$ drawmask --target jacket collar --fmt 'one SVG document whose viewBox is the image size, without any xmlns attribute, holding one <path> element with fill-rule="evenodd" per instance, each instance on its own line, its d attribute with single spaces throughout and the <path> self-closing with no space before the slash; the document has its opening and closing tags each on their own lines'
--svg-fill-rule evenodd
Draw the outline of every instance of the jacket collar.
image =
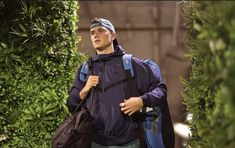
<svg viewBox="0 0 235 148">
<path fill-rule="evenodd" d="M 123 56 L 121 55 L 125 54 L 125 52 L 123 48 L 119 45 L 116 45 L 113 53 L 108 54 L 104 54 L 98 55 L 96 52 L 92 57 L 92 61 L 108 61 L 110 60 L 114 57 Z"/>
</svg>

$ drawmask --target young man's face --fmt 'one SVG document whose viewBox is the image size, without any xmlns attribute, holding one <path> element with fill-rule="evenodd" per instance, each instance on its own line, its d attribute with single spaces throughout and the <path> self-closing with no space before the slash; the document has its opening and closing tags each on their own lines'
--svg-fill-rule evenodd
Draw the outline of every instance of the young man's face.
<svg viewBox="0 0 235 148">
<path fill-rule="evenodd" d="M 110 46 L 113 41 L 115 38 L 115 33 L 112 32 L 106 28 L 102 26 L 97 26 L 95 27 L 94 27 L 90 30 L 91 40 L 94 48 L 100 51 L 104 50 L 105 49 Z"/>
</svg>

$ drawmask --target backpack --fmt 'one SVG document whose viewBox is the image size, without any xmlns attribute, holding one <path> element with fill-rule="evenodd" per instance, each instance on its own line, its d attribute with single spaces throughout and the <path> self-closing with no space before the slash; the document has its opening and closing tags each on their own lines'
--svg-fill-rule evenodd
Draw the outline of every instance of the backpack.
<svg viewBox="0 0 235 148">
<path fill-rule="evenodd" d="M 144 134 L 147 145 L 148 148 L 174 148 L 175 139 L 173 126 L 167 101 L 167 99 L 162 108 L 158 107 L 150 108 L 143 108 L 143 112 L 145 113 L 145 118 L 143 122 L 142 123 L 142 127 L 144 131 Z M 134 70 L 132 64 L 132 55 L 130 54 L 124 54 L 122 57 L 122 61 L 124 69 L 127 74 L 128 82 L 132 81 L 130 79 L 134 77 L 135 75 Z M 149 66 L 155 77 L 158 77 L 161 82 L 162 78 L 160 70 L 158 64 L 153 61 L 149 59 L 141 60 Z M 85 82 L 88 76 L 88 66 L 87 62 L 84 62 L 80 71 L 80 80 L 84 82 Z"/>
</svg>

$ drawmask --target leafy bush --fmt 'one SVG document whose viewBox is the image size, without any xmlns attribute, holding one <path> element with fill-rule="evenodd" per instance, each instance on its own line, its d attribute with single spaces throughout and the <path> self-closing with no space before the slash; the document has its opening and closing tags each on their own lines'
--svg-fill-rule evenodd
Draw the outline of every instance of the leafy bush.
<svg viewBox="0 0 235 148">
<path fill-rule="evenodd" d="M 70 87 L 78 65 L 86 58 L 77 51 L 76 45 L 80 39 L 76 33 L 78 17 L 77 18 L 78 3 L 75 1 L 59 1 L 51 0 L 47 1 L 37 0 L 0 0 L 0 16 L 1 20 L 0 27 L 0 66 L 1 68 L 0 75 L 0 145 L 4 148 L 12 147 L 35 148 L 45 148 L 50 147 L 51 136 L 60 123 L 68 116 L 68 111 L 65 105 Z"/>
<path fill-rule="evenodd" d="M 234 14 L 235 3 L 231 1 L 216 2 L 208 1 L 194 1 L 185 3 L 184 7 L 184 14 L 187 30 L 187 41 L 188 51 L 187 55 L 192 64 L 191 74 L 188 80 L 184 80 L 185 89 L 183 93 L 184 99 L 188 112 L 193 114 L 193 120 L 190 125 L 192 133 L 192 137 L 188 144 L 188 147 L 215 148 L 230 148 L 235 147 L 235 117 L 234 113 L 235 109 L 235 93 L 233 89 L 235 88 L 235 33 L 235 12 Z"/>
</svg>

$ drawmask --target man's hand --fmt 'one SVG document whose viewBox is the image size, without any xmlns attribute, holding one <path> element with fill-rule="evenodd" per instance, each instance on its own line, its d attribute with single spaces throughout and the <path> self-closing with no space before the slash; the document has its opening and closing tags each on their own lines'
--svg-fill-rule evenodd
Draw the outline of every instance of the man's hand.
<svg viewBox="0 0 235 148">
<path fill-rule="evenodd" d="M 128 116 L 130 116 L 134 113 L 140 110 L 143 106 L 143 102 L 141 98 L 139 97 L 132 97 L 127 100 L 124 100 L 124 102 L 120 103 L 121 111 L 125 113 L 123 114 L 128 114 Z"/>
<path fill-rule="evenodd" d="M 99 77 L 98 76 L 90 75 L 88 78 L 88 79 L 85 86 L 84 87 L 80 92 L 80 94 L 79 94 L 81 99 L 84 99 L 90 91 L 92 87 L 96 87 L 98 85 L 99 81 Z"/>
<path fill-rule="evenodd" d="M 93 87 L 96 87 L 99 82 L 99 77 L 98 76 L 90 75 L 88 78 L 88 79 L 85 86 L 86 89 L 89 90 Z"/>
</svg>

